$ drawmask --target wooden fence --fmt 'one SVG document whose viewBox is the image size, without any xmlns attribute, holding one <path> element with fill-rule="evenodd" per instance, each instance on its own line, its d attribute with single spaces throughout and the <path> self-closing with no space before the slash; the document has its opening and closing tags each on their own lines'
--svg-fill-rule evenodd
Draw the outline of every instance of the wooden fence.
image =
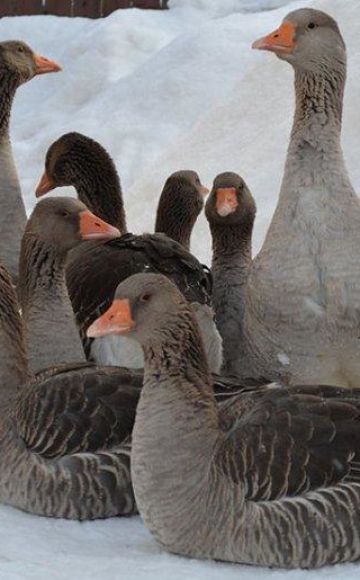
<svg viewBox="0 0 360 580">
<path fill-rule="evenodd" d="M 168 0 L 0 0 L 0 17 L 9 16 L 50 14 L 54 15 L 71 17 L 78 16 L 93 18 L 105 17 L 114 11 L 120 8 L 167 9 Z"/>
</svg>

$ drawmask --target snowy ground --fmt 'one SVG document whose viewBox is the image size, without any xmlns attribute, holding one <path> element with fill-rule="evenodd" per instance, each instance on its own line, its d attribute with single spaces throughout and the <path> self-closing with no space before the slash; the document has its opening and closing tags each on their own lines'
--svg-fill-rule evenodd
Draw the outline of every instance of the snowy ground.
<svg viewBox="0 0 360 580">
<path fill-rule="evenodd" d="M 43 170 L 43 158 L 48 145 L 66 131 L 78 130 L 99 140 L 111 153 L 121 174 L 130 229 L 139 232 L 152 229 L 156 202 L 163 183 L 170 172 L 182 168 L 197 169 L 204 183 L 210 184 L 216 173 L 226 170 L 237 171 L 245 177 L 257 200 L 258 214 L 255 235 L 255 250 L 260 247 L 277 199 L 291 120 L 293 101 L 291 69 L 272 55 L 251 51 L 250 46 L 253 40 L 276 27 L 289 9 L 309 5 L 328 11 L 337 18 L 348 45 L 349 68 L 344 117 L 344 148 L 353 182 L 360 192 L 359 146 L 360 142 L 360 73 L 359 0 L 324 0 L 293 2 L 286 0 L 172 0 L 171 10 L 162 12 L 128 10 L 115 13 L 105 20 L 66 19 L 47 17 L 4 18 L 0 20 L 0 40 L 16 38 L 25 40 L 38 51 L 64 65 L 64 73 L 36 79 L 19 90 L 14 107 L 12 132 L 18 168 L 28 209 L 33 206 L 35 186 Z M 266 579 L 316 580 L 321 577 L 354 579 L 359 576 L 360 566 L 340 566 L 316 572 L 281 572 L 189 560 L 161 553 L 138 518 L 80 524 L 33 517 L 5 507 L 0 507 L 0 580 L 53 579 L 197 580 Z M 206 222 L 201 218 L 194 233 L 193 250 L 204 261 L 210 261 L 210 246 Z"/>
</svg>

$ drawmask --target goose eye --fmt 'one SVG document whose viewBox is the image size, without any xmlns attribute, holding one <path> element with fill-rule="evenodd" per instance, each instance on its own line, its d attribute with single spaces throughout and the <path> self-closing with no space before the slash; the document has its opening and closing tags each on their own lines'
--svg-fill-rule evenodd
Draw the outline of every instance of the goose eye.
<svg viewBox="0 0 360 580">
<path fill-rule="evenodd" d="M 69 212 L 65 210 L 62 210 L 60 213 L 61 216 L 65 218 L 69 216 Z"/>
<path fill-rule="evenodd" d="M 310 22 L 307 27 L 309 29 L 313 29 L 317 27 L 317 26 L 314 22 Z"/>
<path fill-rule="evenodd" d="M 17 48 L 18 53 L 24 53 L 24 47 L 20 46 Z"/>
<path fill-rule="evenodd" d="M 147 292 L 145 293 L 140 297 L 140 301 L 145 302 L 149 301 L 151 297 L 151 293 Z"/>
</svg>

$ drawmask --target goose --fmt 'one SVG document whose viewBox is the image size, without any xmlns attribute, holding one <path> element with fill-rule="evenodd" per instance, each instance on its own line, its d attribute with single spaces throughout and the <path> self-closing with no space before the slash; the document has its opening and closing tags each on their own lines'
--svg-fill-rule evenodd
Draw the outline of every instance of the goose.
<svg viewBox="0 0 360 580">
<path fill-rule="evenodd" d="M 240 377 L 251 376 L 251 365 L 248 365 L 245 341 L 243 330 L 244 306 L 245 297 L 244 292 L 248 274 L 252 259 L 252 234 L 256 211 L 256 205 L 253 197 L 246 183 L 238 174 L 231 172 L 225 172 L 216 176 L 212 189 L 205 206 L 205 214 L 209 223 L 212 239 L 212 259 L 211 270 L 213 278 L 213 288 L 212 297 L 217 325 L 223 341 L 223 360 L 222 373 Z"/>
<path fill-rule="evenodd" d="M 86 360 L 75 322 L 65 280 L 65 266 L 68 253 L 83 241 L 88 244 L 93 240 L 111 240 L 121 235 L 118 229 L 89 212 L 84 204 L 70 198 L 50 198 L 37 205 L 27 223 L 22 240 L 20 257 L 18 293 L 25 325 L 28 348 L 29 365 L 33 373 L 48 367 Z"/>
<path fill-rule="evenodd" d="M 1 258 L 11 274 L 14 283 L 16 284 L 21 238 L 26 222 L 26 214 L 15 164 L 9 134 L 9 127 L 11 110 L 14 97 L 19 86 L 27 82 L 37 75 L 60 71 L 61 67 L 55 62 L 37 54 L 25 43 L 17 41 L 0 42 L 0 99 L 1 103 L 0 114 L 0 174 L 1 178 L 0 199 L 1 210 L 0 215 L 0 229 L 2 242 L 1 247 Z"/>
<path fill-rule="evenodd" d="M 126 219 L 124 207 L 122 190 L 119 176 L 113 161 L 108 153 L 102 145 L 93 139 L 77 132 L 71 132 L 63 135 L 51 144 L 46 153 L 45 170 L 36 188 L 36 197 L 38 198 L 58 187 L 73 186 L 76 190 L 78 198 L 96 215 L 117 228 L 123 233 L 127 233 Z"/>
<path fill-rule="evenodd" d="M 165 183 L 159 199 L 157 210 L 155 226 L 155 232 L 164 234 L 181 244 L 189 251 L 191 234 L 196 221 L 204 205 L 204 198 L 209 192 L 208 188 L 201 184 L 198 174 L 194 171 L 188 170 L 181 170 L 175 172 L 168 177 Z"/>
<path fill-rule="evenodd" d="M 45 341 L 52 340 L 52 351 L 61 350 L 61 336 L 56 336 L 56 327 L 51 333 L 45 326 L 46 316 L 50 327 L 56 321 L 57 311 L 53 322 L 47 303 L 39 304 L 38 313 L 44 323 L 27 333 L 29 344 L 29 358 L 26 349 L 26 337 L 16 296 L 6 269 L 0 266 L 0 340 L 1 344 L 0 365 L 0 404 L 3 412 L 0 424 L 0 501 L 37 515 L 83 520 L 137 513 L 130 476 L 129 439 L 134 421 L 136 407 L 142 384 L 142 374 L 128 369 L 111 367 L 96 367 L 80 360 L 62 364 L 61 360 L 34 375 L 31 371 L 47 362 L 41 352 L 39 361 L 34 359 L 34 341 L 37 332 L 46 353 L 49 349 Z M 111 237 L 115 234 L 114 229 L 86 210 L 85 206 L 76 200 L 62 198 L 44 200 L 37 205 L 27 225 L 22 251 L 30 262 L 24 271 L 24 254 L 21 261 L 21 297 L 27 326 L 34 321 L 24 306 L 32 291 L 38 299 L 43 298 L 45 289 L 53 296 L 55 309 L 63 310 L 60 301 L 56 296 L 56 287 L 62 291 L 61 275 L 51 242 L 62 247 L 63 252 L 79 242 L 80 236 L 90 239 L 94 236 Z M 42 328 L 45 337 L 39 336 Z"/>
<path fill-rule="evenodd" d="M 165 550 L 186 556 L 283 568 L 314 568 L 360 558 L 360 394 L 360 390 L 329 386 L 280 386 L 275 383 L 264 387 L 249 388 L 217 406 L 213 392 L 212 381 L 197 323 L 187 302 L 172 282 L 163 276 L 154 274 L 136 274 L 119 284 L 111 307 L 87 329 L 90 337 L 110 333 L 127 334 L 140 343 L 144 352 L 144 383 L 137 409 L 132 441 L 131 472 L 137 506 L 146 526 Z"/>
<path fill-rule="evenodd" d="M 337 23 L 333 18 L 321 11 L 307 8 L 294 11 L 287 15 L 278 30 L 253 43 L 254 48 L 273 52 L 281 59 L 291 64 L 295 72 L 296 108 L 278 204 L 261 250 L 254 260 L 249 272 L 245 300 L 244 329 L 249 356 L 253 369 L 273 379 L 280 377 L 289 383 L 324 383 L 347 387 L 360 386 L 360 352 L 359 333 L 360 291 L 360 202 L 349 179 L 340 142 L 344 86 L 346 74 L 346 48 Z"/>
<path fill-rule="evenodd" d="M 116 287 L 121 280 L 138 271 L 151 271 L 165 274 L 175 281 L 186 297 L 192 304 L 201 328 L 213 373 L 219 372 L 222 361 L 222 341 L 214 321 L 214 315 L 211 303 L 211 276 L 208 270 L 180 244 L 161 233 L 137 235 L 128 233 L 109 243 L 85 244 L 74 249 L 69 256 L 66 274 L 67 286 L 87 357 L 97 363 L 143 368 L 143 357 L 141 349 L 137 343 L 125 337 L 110 337 L 94 340 L 86 339 L 86 329 L 91 323 L 111 302 Z M 119 228 L 123 235 L 126 231 L 125 216 L 119 178 L 111 158 L 100 144 L 79 133 L 72 133 L 64 135 L 50 146 L 46 155 L 45 170 L 36 190 L 37 197 L 41 197 L 56 187 L 66 185 L 74 185 L 79 198 L 95 213 Z M 204 193 L 205 189 L 196 183 L 196 175 L 186 175 L 195 182 L 199 193 Z M 162 201 L 162 212 L 169 212 L 168 208 Z M 167 195 L 168 203 L 173 203 L 174 197 Z M 113 222 L 109 219 L 114 206 Z"/>
</svg>

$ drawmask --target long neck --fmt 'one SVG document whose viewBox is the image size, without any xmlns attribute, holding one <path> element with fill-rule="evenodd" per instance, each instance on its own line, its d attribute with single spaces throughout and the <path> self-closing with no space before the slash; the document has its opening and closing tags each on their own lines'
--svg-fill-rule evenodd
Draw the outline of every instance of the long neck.
<svg viewBox="0 0 360 580">
<path fill-rule="evenodd" d="M 26 382 L 30 376 L 28 369 L 27 356 L 23 328 L 23 324 L 19 312 L 19 307 L 14 290 L 12 286 L 10 278 L 5 268 L 0 265 L 0 407 L 12 401 L 16 394 L 17 388 Z"/>
<path fill-rule="evenodd" d="M 133 435 L 132 460 L 132 477 L 138 506 L 147 526 L 156 536 L 160 542 L 166 545 L 166 531 L 174 522 L 179 538 L 187 543 L 196 505 L 197 524 L 206 519 L 206 495 L 199 497 L 199 490 L 205 490 L 208 483 L 209 468 L 219 434 L 217 408 L 198 330 L 193 335 L 194 323 L 190 314 L 178 312 L 176 318 L 167 321 L 167 329 L 161 332 L 160 338 L 155 333 L 144 349 L 145 366 L 144 385 L 138 406 Z"/>
<path fill-rule="evenodd" d="M 19 294 L 24 316 L 29 354 L 30 366 L 33 372 L 60 364 L 83 361 L 85 358 L 66 287 L 64 273 L 66 254 L 59 254 L 53 246 L 45 244 L 35 234 L 25 233 L 23 240 L 20 262 Z"/>
<path fill-rule="evenodd" d="M 89 158 L 84 164 L 81 170 L 81 174 L 75 185 L 79 199 L 94 213 L 112 225 L 119 228 L 121 233 L 127 233 L 127 228 L 122 193 L 119 177 L 116 171 L 115 167 L 110 159 L 104 159 L 100 161 L 98 158 L 93 159 Z"/>
<path fill-rule="evenodd" d="M 163 233 L 172 239 L 181 244 L 188 250 L 190 250 L 190 242 L 192 231 L 198 215 L 193 213 L 189 209 L 181 208 L 184 210 L 176 212 L 174 207 L 167 207 L 164 201 L 164 204 L 159 203 L 156 219 L 155 228 L 155 233 Z"/>
<path fill-rule="evenodd" d="M 239 225 L 224 225 L 211 223 L 210 227 L 212 236 L 213 252 L 212 262 L 213 292 L 212 296 L 217 326 L 223 341 L 223 373 L 228 374 L 234 374 L 238 375 L 240 371 L 246 375 L 248 372 L 245 366 L 245 356 L 242 350 L 244 335 L 243 321 L 245 296 L 245 287 L 252 258 L 252 236 L 253 220 L 243 227 Z"/>
<path fill-rule="evenodd" d="M 199 329 L 193 315 L 187 306 L 182 305 L 173 317 L 167 317 L 166 327 L 158 331 L 154 331 L 144 347 L 144 370 L 145 374 L 142 407 L 145 411 L 147 424 L 151 424 L 152 413 L 163 416 L 164 421 L 170 425 L 177 415 L 176 404 L 182 408 L 184 422 L 180 421 L 178 429 L 191 430 L 191 426 L 199 428 L 200 424 L 205 428 L 211 429 L 217 426 L 217 409 L 212 388 L 212 382 L 200 335 Z M 169 408 L 170 401 L 174 401 L 174 406 Z"/>
<path fill-rule="evenodd" d="M 338 67 L 336 71 L 325 65 L 316 73 L 300 70 L 295 70 L 296 109 L 286 163 L 282 191 L 292 185 L 299 185 L 303 187 L 320 186 L 326 183 L 335 187 L 345 184 L 351 187 L 346 170 L 340 141 L 342 116 L 343 97 L 346 74 L 345 63 Z"/>
<path fill-rule="evenodd" d="M 157 210 L 155 228 L 155 233 L 163 233 L 184 246 L 188 251 L 190 248 L 190 240 L 192 231 L 199 214 L 203 206 L 202 200 L 198 198 L 198 193 L 182 180 L 177 182 L 171 181 L 170 183 L 166 183 L 160 197 Z"/>
<path fill-rule="evenodd" d="M 0 69 L 0 173 L 1 177 L 0 198 L 0 204 L 1 258 L 11 274 L 14 283 L 16 283 L 18 274 L 18 265 L 22 235 L 25 227 L 26 219 L 26 214 L 24 204 L 22 199 L 20 185 L 14 161 L 9 134 L 9 126 L 11 109 L 13 100 L 18 83 L 16 77 L 10 76 L 8 72 Z"/>
</svg>

